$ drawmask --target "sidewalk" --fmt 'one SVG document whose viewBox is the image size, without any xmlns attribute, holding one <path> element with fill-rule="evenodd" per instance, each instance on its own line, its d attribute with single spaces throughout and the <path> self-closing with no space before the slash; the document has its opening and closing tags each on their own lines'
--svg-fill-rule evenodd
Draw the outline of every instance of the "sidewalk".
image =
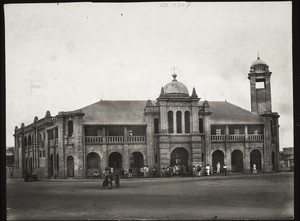
<svg viewBox="0 0 300 221">
<path fill-rule="evenodd" d="M 294 172 L 283 172 L 275 173 L 271 172 L 273 173 L 259 173 L 255 175 L 254 175 L 250 173 L 243 174 L 245 173 L 230 173 L 226 175 L 222 174 L 218 175 L 214 174 L 210 176 L 190 177 L 181 177 L 177 176 L 169 177 L 161 177 L 141 178 L 124 178 L 120 180 L 123 182 L 133 181 L 136 182 L 153 182 L 159 180 L 163 180 L 168 181 L 172 180 L 177 181 L 186 180 L 200 179 L 198 180 L 204 179 L 202 180 L 215 179 L 234 179 L 242 177 L 257 177 L 273 175 L 279 176 L 283 174 L 290 174 Z M 64 179 L 40 179 L 36 182 L 97 182 L 102 183 L 103 179 L 102 178 L 94 179 L 81 179 L 71 178 L 68 178 Z M 7 181 L 24 181 L 24 179 L 22 178 L 8 178 Z"/>
</svg>

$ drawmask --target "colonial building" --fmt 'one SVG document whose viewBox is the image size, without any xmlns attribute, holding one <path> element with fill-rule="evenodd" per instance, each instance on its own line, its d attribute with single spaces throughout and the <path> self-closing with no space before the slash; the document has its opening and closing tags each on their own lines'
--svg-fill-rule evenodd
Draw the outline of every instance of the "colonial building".
<svg viewBox="0 0 300 221">
<path fill-rule="evenodd" d="M 226 164 L 230 172 L 248 172 L 253 164 L 257 164 L 257 169 L 264 172 L 279 171 L 279 136 L 278 113 L 272 112 L 271 101 L 271 85 L 270 81 L 271 73 L 267 64 L 258 58 L 251 66 L 249 74 L 251 97 L 251 112 L 225 101 L 201 101 L 193 87 L 191 95 L 187 87 L 176 79 L 176 74 L 173 75 L 173 80 L 161 88 L 159 97 L 155 100 L 133 101 L 100 101 L 75 111 L 60 112 L 54 117 L 47 111 L 45 117 L 41 119 L 35 117 L 33 123 L 26 126 L 22 123 L 20 128 L 15 127 L 15 172 L 14 177 L 23 177 L 26 170 L 30 173 L 35 173 L 44 178 L 88 178 L 96 170 L 100 175 L 104 168 L 108 166 L 117 170 L 122 166 L 126 171 L 131 167 L 135 171 L 143 165 L 148 165 L 151 173 L 155 166 L 158 170 L 173 164 L 198 165 L 211 165 L 215 169 L 218 161 L 222 165 Z"/>
</svg>

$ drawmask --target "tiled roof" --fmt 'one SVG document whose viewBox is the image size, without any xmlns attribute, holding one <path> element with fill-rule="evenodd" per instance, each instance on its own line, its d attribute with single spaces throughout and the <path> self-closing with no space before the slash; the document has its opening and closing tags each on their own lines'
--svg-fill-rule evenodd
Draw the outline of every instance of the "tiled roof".
<svg viewBox="0 0 300 221">
<path fill-rule="evenodd" d="M 137 124 L 146 124 L 145 118 L 143 114 L 144 114 L 144 110 L 147 102 L 146 100 L 142 101 L 120 101 L 106 100 L 104 101 L 100 101 L 88 106 L 81 109 L 85 114 L 83 118 L 85 124 L 109 124 L 113 125 L 130 124 L 134 125 Z M 153 105 L 157 102 L 152 101 Z"/>
<path fill-rule="evenodd" d="M 85 124 L 105 124 L 115 125 L 130 124 L 132 125 L 137 124 L 146 124 L 144 114 L 144 110 L 147 102 L 146 100 L 132 101 L 120 101 L 107 100 L 103 101 L 100 101 L 85 107 L 80 110 L 85 114 L 83 118 Z M 210 106 L 209 111 L 213 112 L 212 113 L 211 118 L 211 124 L 259 124 L 263 123 L 262 119 L 257 115 L 249 111 L 232 104 L 228 102 L 222 101 L 209 101 Z M 156 105 L 156 101 L 152 101 L 152 105 Z M 202 105 L 202 100 L 198 105 Z"/>
<path fill-rule="evenodd" d="M 211 119 L 211 123 L 214 124 L 259 124 L 263 123 L 262 119 L 256 114 L 237 106 L 230 103 L 226 101 L 209 101 L 209 105 L 210 105 L 209 111 L 212 112 Z M 203 102 L 199 102 L 201 106 Z"/>
</svg>

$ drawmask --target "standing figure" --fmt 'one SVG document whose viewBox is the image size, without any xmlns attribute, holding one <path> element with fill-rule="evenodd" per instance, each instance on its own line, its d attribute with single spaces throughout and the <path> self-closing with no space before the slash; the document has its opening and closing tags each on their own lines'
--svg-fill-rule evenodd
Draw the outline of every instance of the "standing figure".
<svg viewBox="0 0 300 221">
<path fill-rule="evenodd" d="M 108 172 L 106 169 L 103 174 L 104 179 L 103 182 L 103 187 L 106 188 L 107 187 L 109 183 L 109 179 Z"/>
<path fill-rule="evenodd" d="M 227 175 L 227 167 L 224 163 L 223 167 L 224 175 Z"/>
<path fill-rule="evenodd" d="M 257 174 L 257 171 L 256 164 L 253 164 L 253 174 Z"/>
<path fill-rule="evenodd" d="M 115 181 L 116 188 L 119 188 L 120 184 L 119 178 L 118 174 L 116 174 Z"/>
<path fill-rule="evenodd" d="M 217 175 L 220 174 L 220 170 L 221 166 L 219 161 L 217 164 Z"/>
<path fill-rule="evenodd" d="M 156 177 L 156 167 L 154 167 L 153 170 L 153 176 Z"/>
<path fill-rule="evenodd" d="M 133 173 L 132 169 L 133 168 L 129 168 L 128 178 L 132 178 L 132 171 Z"/>
<path fill-rule="evenodd" d="M 108 176 L 109 184 L 109 188 L 112 189 L 113 181 L 113 176 L 111 172 L 110 171 Z"/>
<path fill-rule="evenodd" d="M 197 176 L 201 176 L 201 168 L 199 164 L 197 167 Z"/>
<path fill-rule="evenodd" d="M 149 175 L 149 169 L 148 165 L 144 168 L 145 172 L 145 177 L 147 177 L 148 179 Z"/>
<path fill-rule="evenodd" d="M 206 167 L 206 173 L 208 177 L 210 174 L 210 167 L 208 163 Z"/>
</svg>

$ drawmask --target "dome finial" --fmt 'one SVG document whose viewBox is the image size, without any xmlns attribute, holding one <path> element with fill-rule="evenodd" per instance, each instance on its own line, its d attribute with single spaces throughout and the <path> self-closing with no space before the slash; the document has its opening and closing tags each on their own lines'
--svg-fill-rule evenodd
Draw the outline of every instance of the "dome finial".
<svg viewBox="0 0 300 221">
<path fill-rule="evenodd" d="M 257 59 L 260 60 L 259 53 L 259 49 L 258 51 L 258 55 Z"/>
<path fill-rule="evenodd" d="M 173 67 L 174 72 L 172 76 L 173 76 L 174 79 L 171 81 L 176 82 L 177 81 L 176 76 L 177 78 L 177 75 L 175 71 L 175 67 Z"/>
</svg>

